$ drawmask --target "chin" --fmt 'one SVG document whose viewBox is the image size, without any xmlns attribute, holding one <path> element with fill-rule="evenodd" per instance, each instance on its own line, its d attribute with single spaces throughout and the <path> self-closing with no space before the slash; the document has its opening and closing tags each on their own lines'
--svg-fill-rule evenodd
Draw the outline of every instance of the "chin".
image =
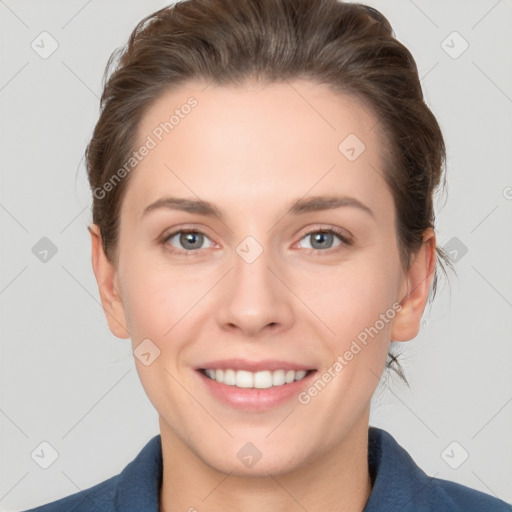
<svg viewBox="0 0 512 512">
<path fill-rule="evenodd" d="M 304 466 L 309 458 L 304 452 L 297 454 L 297 444 L 288 444 L 285 451 L 282 446 L 280 447 L 268 442 L 266 446 L 259 447 L 249 441 L 241 443 L 239 439 L 230 441 L 231 446 L 220 450 L 215 453 L 211 453 L 211 445 L 207 447 L 207 452 L 197 453 L 203 462 L 215 470 L 234 477 L 247 478 L 268 478 L 269 474 L 275 476 L 289 473 Z"/>
</svg>

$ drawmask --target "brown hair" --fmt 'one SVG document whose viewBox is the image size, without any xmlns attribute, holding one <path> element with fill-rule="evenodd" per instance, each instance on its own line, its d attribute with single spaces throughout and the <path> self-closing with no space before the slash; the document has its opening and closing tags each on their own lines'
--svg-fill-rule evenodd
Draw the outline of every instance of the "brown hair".
<svg viewBox="0 0 512 512">
<path fill-rule="evenodd" d="M 266 83 L 297 79 L 306 79 L 358 97 L 369 107 L 378 120 L 377 128 L 387 142 L 385 150 L 388 156 L 384 176 L 394 197 L 397 222 L 396 226 L 402 264 L 407 269 L 412 255 L 421 247 L 424 230 L 434 225 L 433 195 L 441 180 L 445 159 L 445 146 L 440 128 L 434 116 L 424 101 L 416 64 L 409 50 L 395 38 L 391 25 L 380 12 L 370 6 L 331 0 L 186 0 L 159 10 L 140 21 L 131 34 L 126 46 L 118 49 L 110 56 L 105 72 L 100 116 L 86 151 L 87 172 L 94 198 L 92 208 L 93 222 L 100 226 L 104 251 L 110 261 L 116 263 L 120 205 L 129 182 L 130 174 L 111 187 L 103 187 L 129 159 L 135 147 L 140 120 L 150 106 L 163 92 L 196 78 L 222 85 L 240 85 L 255 80 Z M 442 269 L 451 264 L 441 248 L 436 247 L 438 260 Z M 395 357 L 390 354 L 387 364 L 404 377 Z M 435 294 L 437 283 L 437 268 L 430 296 Z"/>
</svg>

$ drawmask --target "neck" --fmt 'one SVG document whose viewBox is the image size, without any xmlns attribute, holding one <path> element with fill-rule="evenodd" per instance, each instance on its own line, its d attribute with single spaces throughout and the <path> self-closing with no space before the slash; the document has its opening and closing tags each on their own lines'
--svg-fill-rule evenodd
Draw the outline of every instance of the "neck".
<svg viewBox="0 0 512 512">
<path fill-rule="evenodd" d="M 160 423 L 163 457 L 163 478 L 160 496 L 160 512 L 173 512 L 177 511 L 224 512 L 229 509 L 250 512 L 268 510 L 275 512 L 323 512 L 327 511 L 346 512 L 362 512 L 371 492 L 371 482 L 368 465 L 368 417 L 364 418 L 351 429 L 340 443 L 325 454 L 306 462 L 299 469 L 261 477 L 239 477 L 217 471 L 197 457 L 178 439 L 160 417 Z"/>
</svg>

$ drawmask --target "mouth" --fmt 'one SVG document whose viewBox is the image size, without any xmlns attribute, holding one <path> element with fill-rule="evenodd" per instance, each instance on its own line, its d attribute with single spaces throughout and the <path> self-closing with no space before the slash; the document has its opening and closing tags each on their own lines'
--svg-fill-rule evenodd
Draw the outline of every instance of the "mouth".
<svg viewBox="0 0 512 512">
<path fill-rule="evenodd" d="M 204 376 L 221 384 L 244 389 L 254 388 L 255 389 L 266 389 L 274 387 L 286 386 L 297 381 L 302 380 L 316 370 L 287 370 L 283 369 L 271 370 L 265 370 L 254 372 L 246 370 L 237 370 L 233 368 L 218 368 L 198 369 Z"/>
<path fill-rule="evenodd" d="M 206 363 L 195 370 L 209 396 L 219 403 L 232 409 L 236 409 L 247 412 L 258 412 L 262 413 L 279 407 L 297 399 L 299 395 L 306 387 L 311 385 L 317 370 L 306 366 L 282 361 L 266 361 L 254 362 L 237 359 L 226 360 Z"/>
</svg>

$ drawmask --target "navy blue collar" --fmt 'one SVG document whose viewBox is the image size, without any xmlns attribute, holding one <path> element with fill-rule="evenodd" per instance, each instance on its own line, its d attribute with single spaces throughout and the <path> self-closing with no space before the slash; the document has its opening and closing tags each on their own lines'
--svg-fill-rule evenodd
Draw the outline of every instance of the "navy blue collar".
<svg viewBox="0 0 512 512">
<path fill-rule="evenodd" d="M 429 477 L 417 466 L 409 455 L 388 432 L 375 427 L 368 427 L 369 449 L 368 455 L 369 469 L 372 480 L 372 492 L 363 512 L 380 512 L 400 510 L 413 510 L 417 512 L 430 509 L 428 494 L 430 483 Z M 161 435 L 156 435 L 146 445 L 134 460 L 128 464 L 119 476 L 117 492 L 117 503 L 119 510 L 128 511 L 132 510 L 159 511 L 159 494 L 162 483 L 163 469 Z"/>
<path fill-rule="evenodd" d="M 431 480 L 416 464 L 406 450 L 402 448 L 390 434 L 384 430 L 374 427 L 369 427 L 368 461 L 370 474 L 372 479 L 372 491 L 363 512 L 388 512 L 413 510 L 417 512 L 430 511 L 431 488 Z"/>
</svg>

